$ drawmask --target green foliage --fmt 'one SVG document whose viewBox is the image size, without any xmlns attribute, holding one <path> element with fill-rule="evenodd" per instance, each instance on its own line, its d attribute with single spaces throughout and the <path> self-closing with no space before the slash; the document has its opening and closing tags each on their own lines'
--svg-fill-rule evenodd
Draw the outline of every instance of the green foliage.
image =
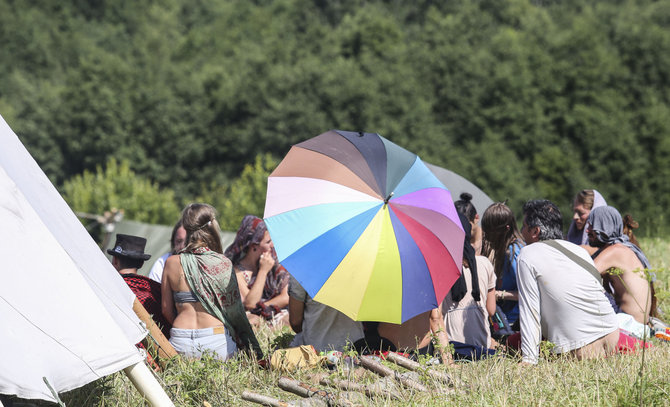
<svg viewBox="0 0 670 407">
<path fill-rule="evenodd" d="M 435 164 L 449 168 L 476 183 L 495 200 L 508 200 L 518 214 L 524 200 L 543 197 L 553 199 L 567 215 L 572 197 L 581 188 L 596 188 L 623 213 L 629 212 L 642 223 L 641 234 L 662 234 L 670 230 L 670 218 L 659 217 L 670 204 L 670 137 L 670 29 L 670 2 L 646 0 L 581 2 L 544 0 L 417 2 L 290 0 L 252 2 L 240 0 L 128 2 L 22 2 L 0 0 L 0 111 L 56 185 L 115 157 L 128 158 L 131 171 L 174 191 L 179 202 L 191 201 L 205 186 L 225 186 L 261 153 L 280 159 L 293 144 L 333 128 L 377 132 Z"/>
<path fill-rule="evenodd" d="M 243 216 L 250 214 L 263 218 L 268 176 L 278 163 L 271 155 L 266 153 L 256 156 L 254 164 L 247 164 L 240 175 L 228 185 L 217 185 L 212 183 L 196 200 L 208 203 L 215 207 L 219 213 L 219 222 L 222 230 L 237 231 Z"/>
<path fill-rule="evenodd" d="M 65 182 L 63 189 L 63 197 L 74 211 L 99 215 L 111 209 L 123 209 L 125 219 L 148 223 L 165 224 L 173 224 L 179 216 L 179 209 L 175 202 L 174 193 L 169 190 L 159 188 L 157 184 L 138 176 L 130 170 L 128 161 L 124 160 L 120 164 L 113 158 L 107 162 L 105 168 L 97 166 L 95 174 L 87 171 Z"/>
</svg>

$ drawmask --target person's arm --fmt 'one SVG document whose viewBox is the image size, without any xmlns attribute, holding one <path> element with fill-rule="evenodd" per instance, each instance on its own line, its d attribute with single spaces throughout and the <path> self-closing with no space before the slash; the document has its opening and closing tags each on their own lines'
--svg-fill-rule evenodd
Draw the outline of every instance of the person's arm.
<svg viewBox="0 0 670 407">
<path fill-rule="evenodd" d="M 274 265 L 275 261 L 270 251 L 264 253 L 260 256 L 258 273 L 254 282 L 250 288 L 247 287 L 244 279 L 240 272 L 236 272 L 238 279 L 238 284 L 240 287 L 240 294 L 243 301 L 243 304 L 246 310 L 253 310 L 261 299 L 268 274 Z"/>
<path fill-rule="evenodd" d="M 289 296 L 288 308 L 289 312 L 289 322 L 291 327 L 296 334 L 302 332 L 302 324 L 304 316 L 304 302 L 298 299 Z"/>
<path fill-rule="evenodd" d="M 502 290 L 496 290 L 494 295 L 497 300 L 519 301 L 519 296 L 518 291 Z"/>
<path fill-rule="evenodd" d="M 488 259 L 482 256 L 478 256 L 477 259 L 478 275 L 487 277 L 484 280 L 484 284 L 480 283 L 480 290 L 482 291 L 487 290 L 484 304 L 488 315 L 491 316 L 495 315 L 496 309 L 496 281 L 497 279 L 494 271 L 494 267 Z"/>
<path fill-rule="evenodd" d="M 471 244 L 475 250 L 475 254 L 478 256 L 482 254 L 482 239 L 483 239 L 481 226 L 477 225 L 478 219 L 478 214 L 475 221 L 475 225 L 472 229 Z"/>
<path fill-rule="evenodd" d="M 514 243 L 512 247 L 512 251 L 510 254 L 509 262 L 512 275 L 514 279 L 517 279 L 518 271 L 518 257 L 520 253 L 521 246 L 517 243 Z M 496 290 L 496 295 L 498 300 L 515 301 L 519 301 L 518 290 Z"/>
<path fill-rule="evenodd" d="M 489 316 L 493 316 L 495 314 L 496 310 L 496 292 L 495 288 L 491 288 L 493 289 L 488 290 L 486 298 L 486 309 Z"/>
<path fill-rule="evenodd" d="M 446 327 L 442 316 L 441 306 L 430 311 L 430 329 L 432 334 L 436 340 L 437 344 L 435 346 L 439 353 L 443 364 L 448 365 L 452 365 L 454 364 L 449 345 L 450 345 L 448 336 L 446 332 Z"/>
<path fill-rule="evenodd" d="M 180 272 L 179 267 L 181 267 L 179 257 L 181 256 L 172 256 L 167 259 L 163 272 L 161 284 L 161 311 L 166 320 L 171 324 L 173 324 L 176 317 L 176 311 L 173 298 L 173 291 L 170 280 L 170 276 Z"/>
<path fill-rule="evenodd" d="M 286 284 L 280 293 L 274 297 L 265 302 L 266 305 L 272 305 L 276 306 L 281 309 L 287 307 L 290 301 L 288 293 L 288 284 Z"/>
<path fill-rule="evenodd" d="M 522 261 L 520 261 L 517 277 L 517 282 L 519 290 L 519 316 L 521 332 L 521 349 L 523 362 L 530 364 L 536 364 L 538 360 L 539 350 L 539 345 L 541 338 L 540 311 L 541 313 L 540 304 L 539 289 L 535 274 L 531 266 Z"/>
</svg>

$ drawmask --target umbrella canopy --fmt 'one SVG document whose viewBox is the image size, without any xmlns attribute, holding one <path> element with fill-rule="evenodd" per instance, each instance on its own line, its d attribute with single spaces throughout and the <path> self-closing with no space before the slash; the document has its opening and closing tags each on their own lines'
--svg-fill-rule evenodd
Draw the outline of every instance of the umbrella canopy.
<svg viewBox="0 0 670 407">
<path fill-rule="evenodd" d="M 462 176 L 452 171 L 429 163 L 425 163 L 426 165 L 435 175 L 450 191 L 454 199 L 458 199 L 461 193 L 466 192 L 472 194 L 472 199 L 471 203 L 474 205 L 477 212 L 481 217 L 486 209 L 494 202 L 486 193 L 474 184 Z"/>
<path fill-rule="evenodd" d="M 281 263 L 300 283 L 313 299 L 337 309 L 355 320 L 401 323 L 420 313 L 437 307 L 461 273 L 464 232 L 449 192 L 417 156 L 376 134 L 338 131 L 327 132 L 294 146 L 269 178 L 264 218 Z"/>
</svg>

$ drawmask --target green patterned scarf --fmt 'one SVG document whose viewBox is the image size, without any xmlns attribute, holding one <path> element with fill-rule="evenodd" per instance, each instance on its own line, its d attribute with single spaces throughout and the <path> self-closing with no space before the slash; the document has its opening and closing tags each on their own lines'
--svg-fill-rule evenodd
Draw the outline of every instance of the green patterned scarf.
<svg viewBox="0 0 670 407">
<path fill-rule="evenodd" d="M 232 263 L 228 258 L 205 247 L 195 249 L 189 253 L 180 254 L 181 264 L 187 281 L 193 292 L 207 312 L 221 320 L 230 335 L 242 349 L 253 349 L 259 359 L 263 359 L 263 353 L 246 315 L 241 299 L 236 276 L 233 270 Z"/>
</svg>

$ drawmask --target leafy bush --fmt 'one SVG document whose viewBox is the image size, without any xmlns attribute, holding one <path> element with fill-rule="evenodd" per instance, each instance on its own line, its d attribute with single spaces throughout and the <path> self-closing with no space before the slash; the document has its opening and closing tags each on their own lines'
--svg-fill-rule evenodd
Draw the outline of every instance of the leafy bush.
<svg viewBox="0 0 670 407">
<path fill-rule="evenodd" d="M 213 183 L 196 200 L 208 203 L 214 206 L 219 212 L 219 220 L 222 230 L 237 231 L 243 216 L 250 214 L 263 218 L 268 176 L 278 163 L 270 154 L 258 154 L 253 165 L 247 163 L 238 179 L 233 180 L 230 185 L 217 185 Z"/>
<path fill-rule="evenodd" d="M 63 187 L 63 197 L 74 211 L 97 215 L 113 209 L 123 209 L 125 219 L 148 223 L 172 225 L 181 213 L 175 201 L 173 190 L 159 188 L 157 184 L 137 175 L 130 169 L 128 161 L 123 161 L 119 164 L 113 157 L 107 163 L 105 167 L 97 166 L 95 174 L 87 171 L 66 181 Z"/>
</svg>

